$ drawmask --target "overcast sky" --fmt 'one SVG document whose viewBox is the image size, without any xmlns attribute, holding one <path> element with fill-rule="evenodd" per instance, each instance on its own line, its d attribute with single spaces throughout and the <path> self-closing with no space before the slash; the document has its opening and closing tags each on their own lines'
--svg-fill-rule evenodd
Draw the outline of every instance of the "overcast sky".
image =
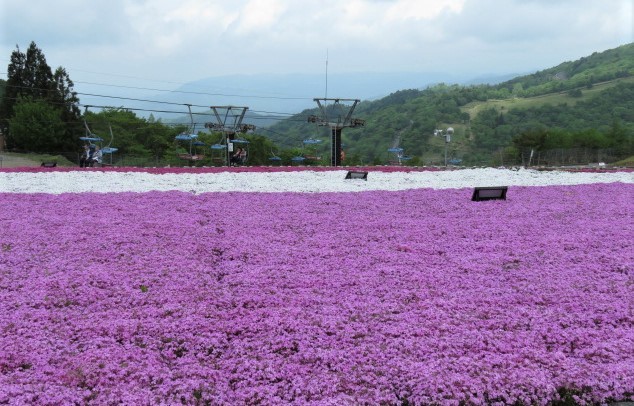
<svg viewBox="0 0 634 406">
<path fill-rule="evenodd" d="M 493 73 L 526 73 L 551 67 L 559 63 L 633 42 L 633 0 L 233 0 L 0 0 L 0 66 L 0 78 L 6 79 L 6 67 L 17 44 L 24 51 L 33 40 L 43 52 L 52 68 L 64 66 L 74 81 L 170 88 L 206 77 L 230 74 L 287 73 L 325 73 L 328 54 L 328 72 L 443 72 L 476 76 Z"/>
</svg>

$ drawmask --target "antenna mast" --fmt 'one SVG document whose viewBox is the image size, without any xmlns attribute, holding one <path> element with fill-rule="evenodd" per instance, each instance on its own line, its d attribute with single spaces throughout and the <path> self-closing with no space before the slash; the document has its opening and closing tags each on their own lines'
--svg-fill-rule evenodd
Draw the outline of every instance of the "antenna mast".
<svg viewBox="0 0 634 406">
<path fill-rule="evenodd" d="M 327 100 L 328 96 L 328 50 L 327 48 L 326 61 L 326 66 L 325 89 L 325 98 L 323 99 Z"/>
</svg>

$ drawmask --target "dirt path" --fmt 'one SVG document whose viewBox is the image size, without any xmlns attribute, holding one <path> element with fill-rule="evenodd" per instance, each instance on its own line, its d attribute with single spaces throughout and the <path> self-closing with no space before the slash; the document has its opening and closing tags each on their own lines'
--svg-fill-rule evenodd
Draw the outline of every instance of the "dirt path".
<svg viewBox="0 0 634 406">
<path fill-rule="evenodd" d="M 28 167 L 39 167 L 41 164 L 41 162 L 28 159 L 21 157 L 11 156 L 0 154 L 0 168 L 5 168 Z"/>
</svg>

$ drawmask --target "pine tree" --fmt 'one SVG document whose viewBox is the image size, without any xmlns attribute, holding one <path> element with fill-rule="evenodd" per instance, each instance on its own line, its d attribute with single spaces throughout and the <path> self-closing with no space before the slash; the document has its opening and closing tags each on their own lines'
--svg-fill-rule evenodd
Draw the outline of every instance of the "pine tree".
<svg viewBox="0 0 634 406">
<path fill-rule="evenodd" d="M 26 53 L 21 52 L 18 45 L 12 54 L 8 68 L 4 94 L 0 102 L 0 129 L 6 138 L 6 144 L 9 149 L 25 150 L 35 152 L 64 152 L 74 150 L 76 146 L 81 129 L 79 125 L 80 113 L 78 106 L 79 99 L 73 89 L 73 83 L 65 70 L 60 67 L 53 73 L 42 51 L 32 41 Z M 18 125 L 13 132 L 11 128 L 11 120 L 15 115 L 18 103 L 46 103 L 52 109 L 56 111 L 60 121 L 66 125 L 65 129 L 54 134 L 55 138 L 51 140 L 51 133 L 44 134 L 24 133 L 29 131 L 28 127 Z M 42 139 L 50 139 L 49 145 L 38 143 L 36 148 L 27 141 L 38 135 Z M 47 126 L 35 126 L 32 131 L 39 131 Z M 53 151 L 52 148 L 62 148 L 62 151 Z"/>
<path fill-rule="evenodd" d="M 77 94 L 74 90 L 74 84 L 64 68 L 58 67 L 53 75 L 54 91 L 51 96 L 51 100 L 57 108 L 61 110 L 61 118 L 62 122 L 66 123 L 66 128 L 64 136 L 60 143 L 64 151 L 71 151 L 75 149 L 77 144 L 77 134 L 81 134 L 82 128 L 80 121 L 81 119 L 81 113 L 78 105 L 79 101 Z"/>
</svg>

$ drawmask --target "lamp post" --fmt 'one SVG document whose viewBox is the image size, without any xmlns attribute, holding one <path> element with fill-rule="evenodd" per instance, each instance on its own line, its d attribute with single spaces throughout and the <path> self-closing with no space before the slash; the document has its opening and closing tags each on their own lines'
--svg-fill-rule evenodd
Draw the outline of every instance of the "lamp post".
<svg viewBox="0 0 634 406">
<path fill-rule="evenodd" d="M 447 127 L 445 138 L 445 167 L 447 167 L 447 151 L 449 143 L 451 140 L 451 135 L 453 135 L 454 131 L 455 130 L 451 127 L 449 127 L 448 129 Z"/>
<path fill-rule="evenodd" d="M 451 135 L 453 135 L 454 131 L 453 127 L 449 127 L 445 130 L 442 130 L 438 129 L 434 130 L 434 135 L 437 136 L 441 136 L 444 132 L 445 139 L 444 160 L 444 166 L 447 167 L 447 153 L 448 145 L 451 140 Z"/>
</svg>

